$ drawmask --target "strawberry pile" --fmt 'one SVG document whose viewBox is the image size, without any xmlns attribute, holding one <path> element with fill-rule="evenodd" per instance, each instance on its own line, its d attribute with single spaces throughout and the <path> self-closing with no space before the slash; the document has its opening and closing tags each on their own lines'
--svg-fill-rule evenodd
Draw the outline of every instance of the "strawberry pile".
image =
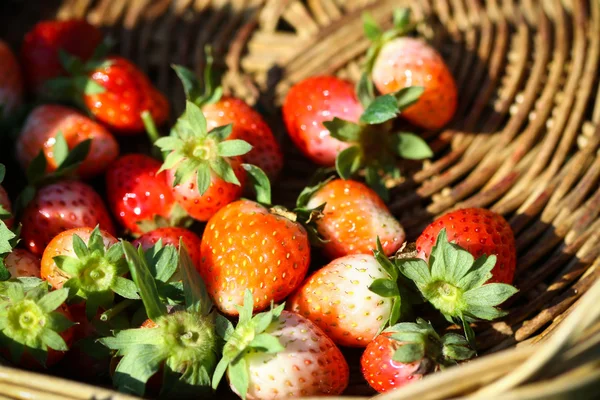
<svg viewBox="0 0 600 400">
<path fill-rule="evenodd" d="M 499 215 L 484 209 L 458 209 L 438 218 L 410 245 L 403 227 L 388 209 L 389 190 L 400 178 L 405 160 L 420 160 L 434 156 L 426 141 L 402 127 L 437 130 L 450 122 L 456 108 L 457 86 L 439 54 L 421 39 L 408 36 L 412 25 L 406 10 L 394 13 L 394 29 L 385 33 L 366 15 L 364 31 L 373 44 L 367 55 L 364 72 L 357 86 L 333 76 L 313 76 L 291 87 L 282 109 L 286 130 L 299 150 L 322 169 L 290 207 L 272 204 L 270 182 L 280 179 L 285 155 L 264 118 L 241 99 L 224 95 L 213 70 L 211 50 L 206 48 L 206 74 L 200 78 L 183 66 L 173 66 L 184 88 L 186 107 L 181 115 L 173 116 L 168 100 L 133 62 L 113 55 L 101 31 L 84 21 L 43 21 L 25 35 L 19 61 L 6 44 L 0 42 L 0 100 L 3 134 L 0 184 L 6 177 L 8 192 L 0 185 L 0 358 L 23 368 L 43 370 L 102 385 L 110 381 L 121 392 L 150 397 L 195 398 L 228 389 L 245 400 L 342 394 L 350 380 L 345 348 L 364 348 L 361 365 L 365 380 L 379 393 L 397 388 L 476 356 L 477 343 L 472 323 L 504 316 L 499 306 L 517 291 L 511 285 L 516 265 L 515 241 L 509 224 Z"/>
</svg>

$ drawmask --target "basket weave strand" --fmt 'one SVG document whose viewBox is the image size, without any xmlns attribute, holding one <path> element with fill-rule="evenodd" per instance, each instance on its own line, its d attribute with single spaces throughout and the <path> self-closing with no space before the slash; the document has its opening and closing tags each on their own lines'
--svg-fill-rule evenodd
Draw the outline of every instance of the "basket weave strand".
<svg viewBox="0 0 600 400">
<path fill-rule="evenodd" d="M 296 151 L 284 133 L 277 109 L 291 85 L 310 75 L 331 73 L 355 81 L 368 43 L 361 31 L 361 14 L 368 10 L 381 25 L 390 26 L 392 9 L 407 5 L 421 22 L 418 32 L 439 49 L 454 73 L 460 92 L 460 105 L 455 119 L 444 131 L 425 134 L 437 156 L 417 169 L 407 167 L 407 178 L 394 189 L 390 207 L 413 239 L 435 216 L 460 207 L 487 207 L 506 216 L 515 232 L 519 257 L 515 284 L 521 291 L 507 304 L 510 315 L 498 322 L 477 325 L 481 359 L 430 377 L 399 392 L 381 398 L 445 398 L 473 393 L 474 398 L 496 395 L 505 398 L 542 398 L 549 393 L 579 390 L 577 398 L 584 398 L 590 385 L 598 384 L 598 366 L 576 352 L 580 345 L 588 355 L 598 355 L 598 325 L 584 324 L 581 309 L 584 299 L 596 296 L 600 262 L 600 91 L 598 67 L 600 60 L 600 3 L 596 0 L 427 0 L 418 2 L 386 0 L 67 0 L 54 12 L 60 18 L 82 17 L 102 27 L 119 40 L 117 50 L 143 67 L 180 112 L 184 97 L 169 64 L 182 62 L 202 74 L 204 44 L 212 44 L 219 64 L 229 69 L 224 79 L 225 90 L 259 107 L 283 142 L 286 153 L 285 177 L 274 189 L 281 202 L 291 202 L 314 168 Z M 57 396 L 78 393 L 86 399 L 97 389 L 85 386 L 72 387 L 62 381 L 53 386 Z M 539 354 L 546 354 L 552 362 L 535 364 L 536 380 L 531 380 L 514 366 L 534 363 Z M 357 368 L 352 371 L 351 393 L 369 394 Z M 23 372 L 1 366 L 0 383 Z M 511 385 L 490 383 L 513 371 Z M 563 327 L 589 325 L 585 335 Z M 16 398 L 14 390 L 0 388 L 0 395 Z M 547 366 L 553 364 L 565 367 L 558 372 Z M 26 379 L 19 387 L 27 391 Z M 557 346 L 562 331 L 564 343 Z M 31 387 L 34 394 L 43 388 Z"/>
</svg>

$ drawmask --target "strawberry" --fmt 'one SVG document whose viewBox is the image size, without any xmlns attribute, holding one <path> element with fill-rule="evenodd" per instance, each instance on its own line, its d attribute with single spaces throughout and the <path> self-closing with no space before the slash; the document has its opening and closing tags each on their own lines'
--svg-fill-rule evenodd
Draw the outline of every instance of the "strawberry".
<svg viewBox="0 0 600 400">
<path fill-rule="evenodd" d="M 199 269 L 200 265 L 201 255 L 200 251 L 201 247 L 201 238 L 197 236 L 194 232 L 184 228 L 170 227 L 164 227 L 148 232 L 141 236 L 132 243 L 136 247 L 141 246 L 145 251 L 155 246 L 160 241 L 163 246 L 172 245 L 178 250 L 180 241 L 182 241 L 195 267 Z"/>
<path fill-rule="evenodd" d="M 52 366 L 62 358 L 72 342 L 72 322 L 68 308 L 64 307 L 64 303 L 68 296 L 68 289 L 50 291 L 47 283 L 36 279 L 32 281 L 10 281 L 0 282 L 0 335 L 3 339 L 0 343 L 0 354 L 21 367 L 38 369 Z"/>
<path fill-rule="evenodd" d="M 488 283 L 492 277 L 497 257 L 493 255 L 482 255 L 475 260 L 472 254 L 455 243 L 449 243 L 445 227 L 438 232 L 435 244 L 431 249 L 428 262 L 420 258 L 398 258 L 395 263 L 403 275 L 412 280 L 424 299 L 441 312 L 448 321 L 462 324 L 467 338 L 471 346 L 475 348 L 474 332 L 469 324 L 478 320 L 493 320 L 508 314 L 497 307 L 518 291 L 515 287 L 504 283 Z M 459 227 L 464 226 L 465 221 L 457 217 L 455 226 Z M 454 222 L 451 221 L 449 229 L 453 229 Z M 485 217 L 480 215 L 481 220 Z"/>
<path fill-rule="evenodd" d="M 114 162 L 106 173 L 106 188 L 108 204 L 114 215 L 121 224 L 135 236 L 153 230 L 160 226 L 176 225 L 180 223 L 185 214 L 176 204 L 171 188 L 167 182 L 165 173 L 158 173 L 161 166 L 160 162 L 148 156 L 141 154 L 129 154 L 121 157 Z"/>
<path fill-rule="evenodd" d="M 73 150 L 77 145 L 90 139 L 89 152 L 77 169 L 80 176 L 87 178 L 103 173 L 118 155 L 119 147 L 115 139 L 105 128 L 73 109 L 58 105 L 43 105 L 37 107 L 30 113 L 22 130 L 17 140 L 17 156 L 22 167 L 26 170 L 42 148 L 46 159 L 48 172 L 55 171 L 67 156 L 69 150 Z"/>
<path fill-rule="evenodd" d="M 405 239 L 405 234 L 402 227 L 391 214 L 386 205 L 376 193 L 364 184 L 350 180 L 336 179 L 324 182 L 314 187 L 306 189 L 299 198 L 298 206 L 305 205 L 309 208 L 315 208 L 321 205 L 325 204 L 322 217 L 316 221 L 318 232 L 324 240 L 321 248 L 329 258 L 333 259 L 352 254 L 371 254 L 376 247 L 376 237 L 380 239 L 385 255 L 390 256 L 398 250 Z"/>
<path fill-rule="evenodd" d="M 404 9 L 394 12 L 394 28 L 390 31 L 384 33 L 371 17 L 365 16 L 365 34 L 373 43 L 367 54 L 366 72 L 371 78 L 378 91 L 383 94 L 389 94 L 410 86 L 420 86 L 425 88 L 418 101 L 414 104 L 402 111 L 402 117 L 416 125 L 428 129 L 440 129 L 452 119 L 456 111 L 457 105 L 457 86 L 451 73 L 440 54 L 422 39 L 403 36 L 410 30 L 408 9 Z"/>
<path fill-rule="evenodd" d="M 14 54 L 6 42 L 0 39 L 0 119 L 11 117 L 11 113 L 21 106 L 23 95 L 23 81 L 20 66 Z"/>
<path fill-rule="evenodd" d="M 78 181 L 66 180 L 43 186 L 25 208 L 21 217 L 22 229 L 22 235 L 26 248 L 36 255 L 42 255 L 47 244 L 58 234 L 69 229 L 79 227 L 93 227 L 97 225 L 110 234 L 115 234 L 115 230 L 107 210 L 100 197 L 91 186 Z"/>
<path fill-rule="evenodd" d="M 193 72 L 179 65 L 173 67 L 183 84 L 187 99 L 201 108 L 207 121 L 207 125 L 209 129 L 232 124 L 232 131 L 228 139 L 240 139 L 252 145 L 252 150 L 241 156 L 244 162 L 255 165 L 263 170 L 270 179 L 276 179 L 283 166 L 283 156 L 280 146 L 269 127 L 263 119 L 261 115 L 242 100 L 231 96 L 222 96 L 222 88 L 213 82 L 212 63 L 212 57 L 209 50 L 207 56 L 207 64 L 205 68 L 204 87 L 203 94 L 200 82 Z"/>
<path fill-rule="evenodd" d="M 153 278 L 142 249 L 136 251 L 130 243 L 122 242 L 123 249 L 133 278 L 139 288 L 148 319 L 141 328 L 117 331 L 114 337 L 105 337 L 99 341 L 111 350 L 116 350 L 116 357 L 122 357 L 118 363 L 113 378 L 114 386 L 123 392 L 142 396 L 153 382 L 162 382 L 161 397 L 168 398 L 196 397 L 211 394 L 211 377 L 217 363 L 220 351 L 219 340 L 215 331 L 215 320 L 220 317 L 213 309 L 202 281 L 185 250 L 185 246 L 180 247 L 179 252 L 180 267 L 185 295 L 185 304 L 181 307 L 168 309 L 159 297 L 157 282 Z M 163 371 L 162 378 L 156 373 Z"/>
<path fill-rule="evenodd" d="M 43 254 L 41 262 L 41 277 L 54 287 L 59 289 L 65 287 L 69 289 L 72 302 L 86 301 L 86 316 L 91 320 L 96 314 L 99 308 L 106 309 L 110 308 L 114 301 L 115 293 L 129 299 L 138 299 L 137 290 L 133 282 L 122 277 L 127 271 L 127 266 L 123 257 L 122 245 L 109 233 L 96 228 L 83 227 L 68 230 L 60 233 L 50 241 Z"/>
<path fill-rule="evenodd" d="M 7 192 L 4 188 L 0 185 L 0 221 L 4 222 L 4 223 L 8 229 L 11 229 L 14 221 L 12 215 L 12 204 Z M 6 170 L 4 165 L 0 163 L 0 184 L 3 182 L 5 176 Z"/>
<path fill-rule="evenodd" d="M 160 170 L 167 170 L 167 181 L 173 189 L 173 194 L 178 204 L 192 217 L 200 221 L 207 221 L 221 208 L 240 197 L 247 177 L 246 170 L 251 166 L 241 163 L 239 156 L 247 153 L 252 147 L 246 142 L 240 139 L 228 140 L 232 129 L 231 125 L 218 127 L 208 132 L 206 119 L 198 106 L 187 100 L 186 111 L 178 120 L 173 130 L 172 136 L 160 138 L 154 143 L 164 152 L 169 152 Z"/>
<path fill-rule="evenodd" d="M 324 166 L 335 166 L 340 177 L 348 179 L 363 170 L 367 184 L 375 190 L 385 201 L 389 198 L 384 178 L 394 179 L 400 176 L 400 170 L 397 164 L 398 156 L 408 159 L 421 159 L 431 157 L 433 153 L 425 141 L 414 134 L 404 132 L 391 134 L 391 122 L 404 109 L 416 101 L 422 92 L 421 87 L 407 87 L 395 93 L 373 98 L 369 93 L 365 93 L 365 78 L 362 79 L 357 88 L 362 104 L 358 103 L 357 97 L 351 90 L 350 84 L 333 77 L 312 77 L 294 86 L 289 92 L 283 107 L 283 114 L 289 134 L 300 149 L 315 162 Z M 315 92 L 320 94 L 315 100 Z M 352 103 L 358 104 L 353 108 Z"/>
<path fill-rule="evenodd" d="M 288 309 L 307 318 L 316 324 L 338 345 L 356 347 L 364 347 L 384 328 L 395 323 L 406 310 L 412 296 L 410 286 L 406 285 L 395 266 L 385 257 L 380 244 L 374 255 L 351 255 L 339 258 L 313 273 L 288 300 Z"/>
<path fill-rule="evenodd" d="M 78 57 L 83 61 L 90 59 L 103 39 L 102 33 L 95 27 L 83 20 L 71 20 L 63 21 L 50 20 L 38 22 L 25 36 L 21 49 L 21 59 L 26 79 L 30 89 L 34 92 L 41 92 L 44 85 L 48 80 L 64 75 L 65 72 L 61 65 L 59 53 L 62 50 Z"/>
<path fill-rule="evenodd" d="M 429 257 L 440 230 L 445 228 L 448 239 L 467 250 L 473 257 L 478 258 L 484 255 L 496 255 L 496 264 L 492 272 L 492 277 L 489 282 L 512 283 L 516 266 L 516 249 L 514 236 L 511 227 L 503 217 L 489 210 L 478 208 L 470 208 L 453 211 L 441 216 L 428 226 L 417 239 L 416 244 L 419 257 L 427 261 Z"/>
<path fill-rule="evenodd" d="M 475 352 L 468 347 L 468 343 L 463 336 L 453 333 L 449 333 L 440 338 L 431 325 L 431 324 L 419 318 L 416 323 L 401 323 L 388 328 L 375 338 L 366 348 L 361 358 L 362 373 L 370 386 L 380 393 L 400 388 L 405 385 L 420 380 L 424 376 L 455 364 L 459 361 L 465 360 L 474 356 Z"/>
<path fill-rule="evenodd" d="M 205 281 L 208 291 L 216 305 L 224 313 L 230 315 L 238 315 L 237 307 L 242 305 L 244 290 L 250 289 L 256 300 L 254 304 L 255 311 L 261 311 L 268 307 L 272 301 L 279 302 L 289 295 L 303 280 L 310 264 L 310 245 L 307 230 L 296 220 L 302 216 L 294 214 L 277 207 L 269 209 L 251 200 L 239 200 L 228 205 L 217 212 L 208 222 L 202 238 L 200 273 Z"/>
<path fill-rule="evenodd" d="M 349 368 L 341 352 L 319 327 L 300 315 L 283 310 L 283 305 L 252 317 L 252 295 L 248 289 L 245 293 L 244 307 L 240 309 L 240 317 L 236 329 L 228 320 L 223 332 L 226 343 L 223 349 L 223 356 L 216 369 L 213 379 L 213 388 L 217 388 L 220 381 L 226 372 L 232 390 L 244 400 L 294 398 L 329 395 L 333 396 L 341 394 L 347 386 L 349 377 Z"/>
<path fill-rule="evenodd" d="M 12 278 L 25 277 L 33 277 L 40 278 L 40 258 L 28 251 L 23 249 L 15 248 L 3 259 L 4 266 L 6 267 Z"/>
<path fill-rule="evenodd" d="M 315 76 L 306 79 L 294 85 L 289 91 L 285 99 L 282 110 L 284 121 L 288 132 L 295 145 L 312 161 L 323 166 L 333 166 L 337 155 L 343 150 L 351 146 L 333 137 L 323 123 L 336 117 L 353 122 L 357 122 L 363 112 L 363 107 L 355 94 L 353 85 L 349 82 L 332 76 Z"/>
</svg>

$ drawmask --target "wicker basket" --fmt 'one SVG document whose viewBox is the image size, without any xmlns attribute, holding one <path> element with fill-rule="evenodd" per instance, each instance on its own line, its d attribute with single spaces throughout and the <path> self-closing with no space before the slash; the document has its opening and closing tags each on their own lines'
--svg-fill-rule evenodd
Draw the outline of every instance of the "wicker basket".
<svg viewBox="0 0 600 400">
<path fill-rule="evenodd" d="M 600 113 L 598 70 L 600 54 L 600 2 L 596 0 L 424 0 L 420 1 L 320 0 L 66 0 L 56 8 L 48 7 L 58 18 L 83 17 L 100 26 L 119 39 L 118 51 L 141 65 L 180 110 L 184 99 L 169 64 L 184 63 L 202 73 L 204 44 L 211 43 L 222 65 L 229 69 L 224 79 L 225 89 L 257 106 L 280 135 L 287 153 L 285 177 L 275 189 L 285 203 L 299 191 L 313 167 L 294 150 L 283 133 L 277 108 L 291 84 L 316 73 L 334 73 L 353 80 L 358 77 L 361 59 L 368 45 L 361 28 L 361 14 L 367 9 L 381 24 L 389 24 L 392 8 L 410 5 L 415 16 L 425 21 L 418 29 L 443 53 L 457 80 L 461 98 L 457 116 L 449 128 L 428 138 L 437 155 L 394 190 L 391 207 L 413 239 L 433 217 L 456 207 L 483 206 L 507 216 L 516 234 L 519 258 L 515 284 L 521 291 L 508 305 L 510 315 L 501 321 L 477 326 L 481 358 L 464 366 L 433 375 L 398 392 L 380 396 L 386 399 L 437 399 L 465 396 L 470 398 L 537 399 L 565 396 L 578 399 L 597 398 L 600 382 L 600 282 L 596 283 L 600 268 Z M 0 399 L 129 399 L 105 390 L 0 366 Z M 349 395 L 373 396 L 353 362 Z"/>
</svg>

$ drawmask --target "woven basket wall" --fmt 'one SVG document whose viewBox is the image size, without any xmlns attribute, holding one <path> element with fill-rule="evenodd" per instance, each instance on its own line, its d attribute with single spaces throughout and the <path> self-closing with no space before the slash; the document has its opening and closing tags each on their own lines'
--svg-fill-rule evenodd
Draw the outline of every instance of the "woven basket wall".
<svg viewBox="0 0 600 400">
<path fill-rule="evenodd" d="M 391 208 L 414 241 L 421 229 L 437 215 L 459 207 L 487 207 L 506 216 L 515 231 L 519 255 L 515 285 L 521 290 L 507 306 L 511 314 L 502 321 L 476 327 L 482 356 L 512 347 L 518 348 L 485 357 L 469 366 L 440 374 L 410 389 L 423 398 L 439 398 L 472 391 L 508 372 L 535 354 L 533 344 L 547 342 L 544 348 L 563 351 L 570 345 L 594 342 L 598 352 L 598 326 L 582 336 L 582 332 L 596 320 L 581 311 L 571 322 L 579 328 L 563 329 L 563 343 L 550 338 L 558 323 L 579 307 L 580 299 L 596 281 L 600 267 L 600 92 L 598 66 L 600 55 L 600 2 L 596 0 L 426 0 L 420 1 L 324 0 L 67 0 L 50 11 L 60 19 L 82 17 L 101 27 L 118 40 L 117 51 L 139 64 L 180 111 L 185 98 L 169 64 L 185 64 L 202 73 L 204 44 L 212 44 L 220 64 L 228 69 L 224 79 L 226 90 L 245 99 L 263 112 L 283 142 L 287 157 L 284 178 L 274 188 L 283 203 L 295 197 L 314 168 L 290 145 L 281 124 L 278 108 L 291 84 L 313 74 L 334 74 L 356 80 L 368 41 L 363 37 L 361 15 L 367 9 L 380 23 L 390 25 L 393 7 L 410 6 L 415 17 L 424 21 L 418 30 L 444 55 L 459 85 L 460 103 L 457 116 L 445 130 L 429 134 L 428 141 L 437 154 L 433 161 L 420 165 L 393 192 Z M 0 398 L 24 398 L 33 378 L 3 367 L 0 371 Z M 109 392 L 54 381 L 56 398 L 109 398 Z M 349 391 L 353 394 L 372 395 L 356 368 Z M 447 393 L 437 389 L 461 376 L 478 382 Z M 587 298 L 591 309 L 598 308 L 600 286 Z M 32 398 L 49 399 L 39 384 Z M 6 388 L 10 379 L 17 379 L 12 392 Z M 597 365 L 591 370 L 599 380 Z"/>
</svg>

